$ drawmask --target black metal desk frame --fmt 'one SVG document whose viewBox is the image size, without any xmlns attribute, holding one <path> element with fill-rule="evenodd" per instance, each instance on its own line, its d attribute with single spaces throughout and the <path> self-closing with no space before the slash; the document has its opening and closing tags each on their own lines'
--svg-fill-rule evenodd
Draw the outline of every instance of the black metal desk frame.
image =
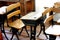
<svg viewBox="0 0 60 40">
<path fill-rule="evenodd" d="M 3 32 L 5 36 L 7 40 L 8 40 L 7 35 L 6 37 L 4 26 L 4 22 L 6 18 L 6 14 L 0 14 L 0 19 L 1 17 L 0 22 L 0 27 L 2 28 L 0 28 L 2 32 L 2 34 Z"/>
<path fill-rule="evenodd" d="M 40 23 L 39 20 L 41 19 L 35 20 L 26 20 L 22 19 L 23 23 L 27 26 L 27 25 L 30 26 L 31 30 L 30 29 L 31 35 L 30 36 L 30 40 L 36 40 L 36 29 L 37 25 L 41 24 Z M 32 27 L 33 27 L 33 28 L 32 29 Z"/>
</svg>

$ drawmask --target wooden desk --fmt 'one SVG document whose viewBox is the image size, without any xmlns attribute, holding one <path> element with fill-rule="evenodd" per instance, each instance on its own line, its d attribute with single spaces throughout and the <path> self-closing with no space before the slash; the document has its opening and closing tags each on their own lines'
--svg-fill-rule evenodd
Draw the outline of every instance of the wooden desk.
<svg viewBox="0 0 60 40">
<path fill-rule="evenodd" d="M 6 37 L 4 26 L 4 22 L 6 18 L 6 6 L 2 7 L 0 9 L 0 25 L 1 29 L 4 34 L 7 40 L 8 40 L 7 35 Z M 2 27 L 2 25 L 3 25 L 3 26 Z M 4 30 L 2 30 L 2 29 L 3 29 Z"/>
<path fill-rule="evenodd" d="M 60 28 L 60 25 L 53 25 L 52 27 L 52 25 L 48 28 L 47 28 L 45 32 L 52 35 L 59 36 L 60 34 L 60 30 L 59 32 Z"/>
<path fill-rule="evenodd" d="M 0 15 L 2 15 L 6 13 L 6 10 L 7 6 L 4 6 L 0 8 Z"/>
<path fill-rule="evenodd" d="M 21 18 L 24 24 L 27 26 L 27 25 L 32 26 L 30 27 L 31 29 L 30 33 L 31 31 L 30 40 L 36 40 L 36 29 L 37 25 L 41 24 L 40 23 L 40 19 L 42 15 L 41 11 L 40 13 L 32 12 L 30 12 L 30 13 L 26 15 Z M 32 28 L 33 27 L 35 28 Z"/>
<path fill-rule="evenodd" d="M 1 19 L 0 20 L 1 22 L 4 21 L 6 14 L 6 10 L 7 6 L 4 6 L 0 8 L 0 17 Z"/>
<path fill-rule="evenodd" d="M 45 34 L 46 32 L 49 36 L 49 40 L 55 40 L 57 35 L 58 37 L 60 34 L 59 29 L 60 31 L 60 25 L 57 25 L 60 23 L 56 22 L 60 17 L 59 18 L 60 15 L 58 14 L 54 14 L 52 18 L 53 18 L 52 24 L 53 22 L 53 24 L 49 26 L 50 27 L 46 29 Z M 56 23 L 57 23 L 57 24 L 56 25 Z"/>
<path fill-rule="evenodd" d="M 31 12 L 29 13 L 21 18 L 21 19 L 28 20 L 34 20 L 35 21 L 39 19 L 42 15 L 41 11 L 40 13 L 32 12 Z"/>
<path fill-rule="evenodd" d="M 56 40 L 56 36 L 59 36 L 60 34 L 60 30 L 59 32 L 60 28 L 60 25 L 53 25 L 52 27 L 52 25 L 48 28 L 47 28 L 45 32 L 48 34 L 49 34 L 49 40 Z"/>
</svg>

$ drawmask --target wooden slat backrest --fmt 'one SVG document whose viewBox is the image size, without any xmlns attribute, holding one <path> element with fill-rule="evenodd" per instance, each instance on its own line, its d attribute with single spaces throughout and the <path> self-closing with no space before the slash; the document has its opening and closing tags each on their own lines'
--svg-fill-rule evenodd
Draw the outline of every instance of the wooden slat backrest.
<svg viewBox="0 0 60 40">
<path fill-rule="evenodd" d="M 51 11 L 58 13 L 60 13 L 60 8 L 53 8 L 53 10 Z"/>
<path fill-rule="evenodd" d="M 21 13 L 20 9 L 19 11 L 18 9 L 17 11 L 15 11 L 7 15 L 7 19 L 11 18 L 12 17 Z"/>
<path fill-rule="evenodd" d="M 60 13 L 60 8 L 56 8 L 50 7 L 52 8 L 48 8 L 41 14 L 44 16 L 48 13 L 52 11 L 53 12 Z"/>
<path fill-rule="evenodd" d="M 56 8 L 60 8 L 60 2 L 56 2 L 55 4 L 54 2 L 54 7 Z"/>
<path fill-rule="evenodd" d="M 47 23 L 53 19 L 53 15 L 50 15 L 49 17 L 45 19 L 44 23 Z"/>
<path fill-rule="evenodd" d="M 20 2 L 19 2 L 12 4 L 8 6 L 6 10 L 8 11 L 6 12 L 8 12 L 18 7 L 20 7 Z"/>
<path fill-rule="evenodd" d="M 41 14 L 44 16 L 49 12 L 51 12 L 53 8 L 51 7 L 52 8 L 48 8 Z"/>
<path fill-rule="evenodd" d="M 50 16 L 46 19 L 45 19 L 44 23 L 46 23 L 50 21 L 54 18 L 54 16 L 53 18 L 54 14 Z M 52 8 L 52 10 L 51 11 L 56 13 L 60 13 L 60 9 L 58 8 Z M 47 13 L 46 11 L 45 13 Z M 49 10 L 49 12 L 50 12 L 50 11 Z M 45 15 L 45 14 L 44 13 L 44 15 Z"/>
</svg>

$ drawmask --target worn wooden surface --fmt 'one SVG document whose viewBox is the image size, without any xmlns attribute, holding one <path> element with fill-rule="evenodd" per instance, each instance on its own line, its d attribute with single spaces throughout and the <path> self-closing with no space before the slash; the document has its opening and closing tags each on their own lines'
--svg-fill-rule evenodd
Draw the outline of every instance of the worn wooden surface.
<svg viewBox="0 0 60 40">
<path fill-rule="evenodd" d="M 19 29 L 25 26 L 23 22 L 21 21 L 23 20 L 18 19 L 12 22 L 9 22 L 8 24 L 9 26 L 14 28 Z"/>
</svg>

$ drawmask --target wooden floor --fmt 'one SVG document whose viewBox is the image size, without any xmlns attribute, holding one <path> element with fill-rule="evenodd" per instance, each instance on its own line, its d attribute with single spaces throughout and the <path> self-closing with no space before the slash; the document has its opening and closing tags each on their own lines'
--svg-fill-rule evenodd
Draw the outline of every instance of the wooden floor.
<svg viewBox="0 0 60 40">
<path fill-rule="evenodd" d="M 22 33 L 21 34 L 20 36 L 19 34 L 19 39 L 22 40 L 30 40 L 30 37 L 26 37 L 28 36 L 26 32 L 25 31 L 24 29 Z M 9 39 L 10 39 L 12 34 L 11 33 L 9 30 L 11 29 L 9 27 L 5 27 L 6 34 Z M 35 38 L 38 40 L 45 40 L 46 39 L 45 34 L 44 36 L 42 32 L 41 35 L 38 37 Z M 40 29 L 39 25 L 37 28 L 37 32 L 36 33 L 38 34 L 40 30 Z M 31 27 L 27 26 L 28 33 L 30 34 L 30 28 Z M 17 40 L 18 39 L 14 36 L 13 40 Z M 6 40 L 6 37 L 5 39 L 4 34 L 3 36 L 4 40 Z M 20 28 L 19 32 L 21 30 Z"/>
<path fill-rule="evenodd" d="M 20 36 L 19 34 L 19 39 L 22 40 L 30 40 L 30 37 L 27 37 L 27 34 L 24 29 L 23 32 L 22 32 Z M 5 29 L 7 37 L 10 39 L 12 34 L 11 35 L 10 28 L 5 25 Z M 45 34 L 44 36 L 43 32 L 39 35 L 40 36 L 35 38 L 38 40 L 49 40 L 47 39 L 46 39 Z M 38 34 L 40 30 L 40 26 L 38 25 L 36 29 L 37 29 L 36 32 L 37 33 L 36 36 Z M 30 34 L 30 28 L 31 27 L 27 26 L 28 33 Z M 60 39 L 59 35 L 56 39 L 56 40 L 60 40 Z M 14 36 L 13 40 L 17 40 L 18 39 Z M 6 39 L 3 34 L 3 39 L 6 40 Z M 19 32 L 21 30 L 20 28 Z M 47 26 L 46 28 L 48 28 Z M 47 36 L 48 36 L 48 35 L 47 34 Z"/>
</svg>

